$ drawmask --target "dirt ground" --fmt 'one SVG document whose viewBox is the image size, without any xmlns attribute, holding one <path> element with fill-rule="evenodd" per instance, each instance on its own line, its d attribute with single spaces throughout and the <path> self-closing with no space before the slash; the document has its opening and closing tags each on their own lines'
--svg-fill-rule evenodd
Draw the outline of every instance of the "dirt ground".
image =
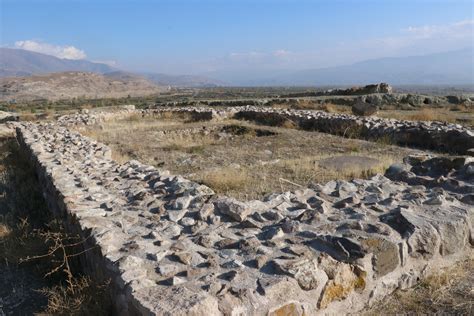
<svg viewBox="0 0 474 316">
<path fill-rule="evenodd" d="M 81 133 L 87 135 L 111 146 L 116 159 L 125 161 L 133 158 L 207 185 L 217 192 L 242 199 L 250 199 L 261 198 L 269 193 L 292 190 L 307 186 L 312 183 L 323 183 L 330 180 L 360 178 L 368 177 L 384 170 L 391 164 L 416 151 L 384 143 L 343 138 L 327 134 L 286 128 L 261 126 L 241 121 L 232 120 L 220 122 L 188 122 L 176 119 L 133 118 L 123 120 L 111 121 Z M 355 157 L 360 163 L 350 163 L 343 168 L 331 163 L 331 157 Z"/>
</svg>

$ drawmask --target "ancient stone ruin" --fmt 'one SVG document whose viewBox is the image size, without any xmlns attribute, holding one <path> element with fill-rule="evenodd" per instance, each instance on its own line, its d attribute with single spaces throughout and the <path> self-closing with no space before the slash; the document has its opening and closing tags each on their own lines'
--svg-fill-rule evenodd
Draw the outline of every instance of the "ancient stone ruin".
<svg viewBox="0 0 474 316">
<path fill-rule="evenodd" d="M 255 120 L 264 124 L 277 124 L 283 120 L 291 120 L 300 128 L 368 139 L 388 135 L 398 143 L 462 154 L 474 147 L 474 132 L 459 125 L 430 122 L 421 123 L 309 111 L 274 110 L 255 107 L 238 107 L 219 110 L 204 108 L 166 108 L 139 110 L 129 107 L 113 113 L 99 112 L 63 116 L 53 123 L 13 123 L 22 149 L 35 167 L 50 209 L 63 220 L 70 231 L 79 233 L 87 242 L 86 248 L 96 246 L 81 257 L 84 270 L 99 280 L 110 279 L 117 314 L 168 315 L 293 315 L 338 314 L 358 311 L 376 302 L 396 289 L 410 287 L 431 271 L 472 253 L 474 242 L 474 158 L 463 156 L 409 156 L 403 164 L 391 166 L 385 173 L 366 180 L 334 181 L 291 192 L 269 195 L 265 199 L 244 202 L 215 194 L 210 188 L 136 161 L 120 164 L 111 159 L 111 149 L 71 129 L 129 115 L 153 115 L 162 111 L 190 113 L 201 120 L 231 118 Z"/>
</svg>

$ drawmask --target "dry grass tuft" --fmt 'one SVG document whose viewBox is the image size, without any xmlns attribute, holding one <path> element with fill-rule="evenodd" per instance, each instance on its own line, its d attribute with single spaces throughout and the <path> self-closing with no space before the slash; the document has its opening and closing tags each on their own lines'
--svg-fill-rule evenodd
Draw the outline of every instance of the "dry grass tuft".
<svg viewBox="0 0 474 316">
<path fill-rule="evenodd" d="M 7 237 L 11 232 L 11 228 L 5 224 L 4 223 L 0 223 L 0 238 L 3 239 Z"/>
<path fill-rule="evenodd" d="M 429 108 L 424 108 L 416 112 L 407 118 L 410 120 L 419 121 L 442 121 L 447 118 L 445 117 L 444 117 L 438 113 L 435 109 Z"/>
<path fill-rule="evenodd" d="M 69 287 L 58 285 L 48 288 L 41 289 L 40 292 L 48 298 L 48 303 L 46 308 L 43 313 L 50 315 L 107 315 L 106 303 L 96 299 L 102 297 L 106 297 L 107 287 L 110 282 L 106 282 L 103 284 L 97 284 L 88 277 L 83 277 L 85 276 L 74 279 L 74 287 L 75 291 L 71 291 Z"/>
<path fill-rule="evenodd" d="M 230 191 L 236 191 L 241 190 L 250 183 L 250 178 L 247 170 L 229 167 L 225 167 L 217 170 L 213 170 L 206 173 L 199 177 L 200 182 L 210 187 L 218 193 L 227 193 Z"/>
<path fill-rule="evenodd" d="M 471 108 L 464 105 L 453 106 L 455 107 L 431 108 L 426 107 L 418 110 L 401 110 L 397 109 L 393 110 L 383 110 L 378 112 L 377 116 L 387 118 L 391 118 L 400 120 L 421 121 L 436 121 L 460 124 L 467 126 L 474 126 L 474 108 Z"/>
<path fill-rule="evenodd" d="M 332 103 L 325 103 L 323 104 L 322 104 L 320 109 L 329 113 L 351 113 L 351 108 L 348 106 L 337 105 Z"/>
<path fill-rule="evenodd" d="M 213 145 L 216 141 L 215 137 L 208 135 L 204 135 L 199 133 L 199 134 L 184 135 L 176 134 L 172 134 L 167 137 L 162 141 L 162 145 L 163 149 L 169 151 L 173 150 L 184 151 L 189 153 L 200 152 L 206 147 Z"/>
</svg>

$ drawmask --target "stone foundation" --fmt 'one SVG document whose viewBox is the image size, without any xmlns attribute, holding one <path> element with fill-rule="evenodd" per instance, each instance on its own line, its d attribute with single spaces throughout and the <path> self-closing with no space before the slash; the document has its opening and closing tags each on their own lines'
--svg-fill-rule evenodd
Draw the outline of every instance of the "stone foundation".
<svg viewBox="0 0 474 316">
<path fill-rule="evenodd" d="M 379 175 L 367 180 L 335 181 L 292 192 L 271 195 L 264 199 L 245 202 L 217 195 L 209 188 L 136 161 L 131 161 L 121 165 L 111 159 L 111 152 L 108 147 L 72 131 L 67 127 L 99 123 L 107 119 L 135 114 L 148 115 L 168 109 L 138 111 L 126 108 L 113 114 L 89 113 L 61 117 L 56 123 L 14 123 L 19 144 L 34 165 L 50 209 L 63 220 L 70 231 L 79 233 L 88 242 L 87 247 L 98 246 L 81 257 L 85 271 L 100 280 L 111 279 L 111 294 L 118 314 L 167 315 L 292 315 L 343 314 L 357 311 L 376 302 L 396 289 L 411 287 L 429 272 L 471 255 L 474 243 L 474 160 L 464 157 L 408 157 L 404 164 L 392 166 L 385 175 Z M 255 108 L 234 108 L 229 111 L 212 111 L 205 109 L 180 109 L 184 111 L 206 112 L 200 118 L 220 118 L 236 115 L 248 119 L 290 119 L 303 128 L 320 130 L 338 127 L 339 121 L 362 125 L 374 136 L 389 128 L 407 130 L 413 128 L 422 130 L 427 126 L 379 119 L 361 119 L 351 116 L 332 116 L 318 112 L 259 110 Z M 433 123 L 427 133 L 459 133 L 469 145 L 473 132 L 456 126 Z"/>
</svg>

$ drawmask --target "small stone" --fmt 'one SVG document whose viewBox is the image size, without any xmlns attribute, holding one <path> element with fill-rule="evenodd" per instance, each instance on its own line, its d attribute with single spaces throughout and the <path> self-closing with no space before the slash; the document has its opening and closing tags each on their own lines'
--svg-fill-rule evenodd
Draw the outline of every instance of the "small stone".
<svg viewBox="0 0 474 316">
<path fill-rule="evenodd" d="M 177 236 L 181 234 L 181 230 L 180 226 L 176 224 L 172 224 L 167 228 L 162 231 L 162 233 L 166 236 L 170 238 L 173 237 Z"/>
<path fill-rule="evenodd" d="M 187 209 L 193 199 L 193 197 L 188 195 L 189 196 L 184 196 L 176 198 L 176 199 L 172 204 L 172 208 L 175 210 Z"/>
<path fill-rule="evenodd" d="M 178 277 L 175 276 L 170 278 L 165 282 L 169 285 L 177 285 L 182 284 L 187 282 L 186 278 Z"/>
<path fill-rule="evenodd" d="M 445 203 L 446 201 L 446 199 L 442 196 L 437 196 L 423 202 L 423 204 L 428 205 L 441 205 Z"/>
<path fill-rule="evenodd" d="M 189 217 L 185 217 L 181 219 L 180 224 L 184 226 L 193 226 L 196 222 L 193 218 Z"/>
<path fill-rule="evenodd" d="M 264 235 L 264 239 L 271 240 L 281 238 L 285 236 L 285 234 L 283 230 L 279 227 L 272 227 L 263 233 Z"/>
<path fill-rule="evenodd" d="M 161 275 L 166 277 L 167 276 L 174 275 L 180 271 L 180 268 L 175 264 L 160 264 L 158 267 L 158 271 Z"/>
<path fill-rule="evenodd" d="M 169 210 L 168 212 L 168 216 L 170 220 L 174 222 L 178 222 L 180 220 L 185 216 L 188 211 L 187 209 L 181 209 L 179 210 Z"/>
<path fill-rule="evenodd" d="M 221 267 L 223 268 L 230 269 L 234 269 L 242 267 L 243 265 L 241 261 L 236 259 L 233 259 L 229 261 L 222 264 Z"/>
<path fill-rule="evenodd" d="M 160 261 L 166 256 L 170 253 L 169 252 L 168 250 L 162 250 L 152 253 L 147 253 L 146 255 L 147 259 L 159 262 Z"/>
<path fill-rule="evenodd" d="M 227 198 L 222 198 L 214 203 L 217 210 L 223 214 L 227 215 L 236 221 L 240 222 L 244 221 L 247 216 L 253 211 L 243 203 L 232 198 Z"/>
<path fill-rule="evenodd" d="M 353 196 L 340 200 L 334 204 L 334 207 L 339 208 L 343 208 L 352 205 L 360 203 L 360 202 L 359 198 L 355 196 Z"/>
<path fill-rule="evenodd" d="M 214 204 L 210 203 L 206 203 L 199 209 L 198 216 L 199 219 L 205 221 L 214 211 Z"/>
<path fill-rule="evenodd" d="M 174 256 L 182 263 L 186 265 L 188 265 L 191 263 L 192 259 L 192 255 L 188 252 L 176 252 L 178 253 L 174 253 Z"/>
<path fill-rule="evenodd" d="M 255 259 L 256 263 L 256 267 L 259 269 L 265 265 L 269 258 L 265 255 L 258 255 Z"/>
<path fill-rule="evenodd" d="M 244 228 L 255 228 L 260 229 L 262 228 L 262 224 L 251 218 L 247 218 L 239 225 Z"/>
</svg>

